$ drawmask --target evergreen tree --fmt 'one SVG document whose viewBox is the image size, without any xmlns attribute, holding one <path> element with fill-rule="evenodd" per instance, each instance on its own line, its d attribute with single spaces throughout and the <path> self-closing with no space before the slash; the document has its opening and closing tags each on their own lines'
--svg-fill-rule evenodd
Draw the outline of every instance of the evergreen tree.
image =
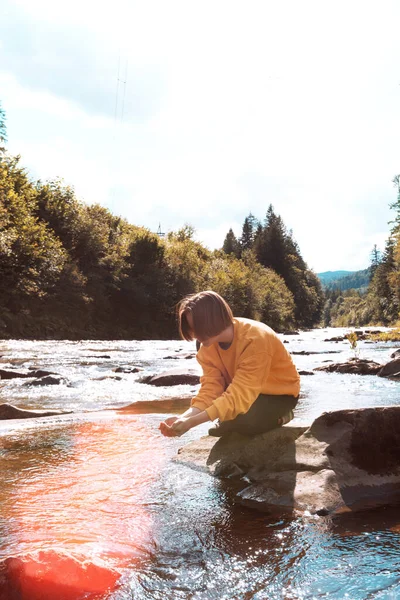
<svg viewBox="0 0 400 600">
<path fill-rule="evenodd" d="M 302 257 L 298 246 L 292 237 L 292 233 L 288 232 L 280 216 L 275 214 L 273 207 L 271 204 L 267 211 L 264 225 L 255 238 L 254 247 L 258 260 L 264 267 L 272 269 L 283 278 L 287 286 L 293 295 L 295 303 L 295 313 L 296 321 L 299 326 L 310 327 L 319 321 L 322 315 L 324 296 L 320 282 L 314 273 L 310 271 Z"/>
<path fill-rule="evenodd" d="M 257 230 L 258 220 L 250 213 L 245 219 L 243 224 L 241 237 L 239 239 L 240 249 L 242 253 L 246 250 L 252 250 Z"/>
<path fill-rule="evenodd" d="M 381 261 L 381 253 L 378 249 L 376 244 L 375 244 L 371 253 L 371 263 L 369 268 L 370 274 L 370 279 L 372 279 Z"/>
<path fill-rule="evenodd" d="M 5 112 L 1 107 L 1 103 L 0 106 L 0 161 L 1 159 L 1 155 L 4 154 L 5 150 L 5 144 L 7 140 L 6 129 L 6 119 Z"/>
<path fill-rule="evenodd" d="M 394 294 L 390 284 L 390 274 L 394 271 L 395 265 L 394 255 L 395 243 L 394 239 L 391 235 L 387 241 L 384 253 L 381 261 L 376 269 L 370 285 L 369 292 L 373 309 L 373 317 L 374 321 L 387 325 L 398 317 L 398 302 Z"/>
<path fill-rule="evenodd" d="M 237 257 L 239 257 L 240 251 L 239 243 L 232 229 L 233 228 L 230 228 L 225 238 L 222 248 L 225 254 L 232 254 Z"/>
</svg>

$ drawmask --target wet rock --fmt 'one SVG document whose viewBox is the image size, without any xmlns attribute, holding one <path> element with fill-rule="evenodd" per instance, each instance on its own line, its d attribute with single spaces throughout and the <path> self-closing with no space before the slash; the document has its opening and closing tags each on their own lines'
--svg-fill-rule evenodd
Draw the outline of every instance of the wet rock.
<svg viewBox="0 0 400 600">
<path fill-rule="evenodd" d="M 97 381 L 112 380 L 121 381 L 123 378 L 119 376 L 115 375 L 106 375 L 104 376 L 103 376 L 95 378 L 91 378 L 92 381 Z"/>
<path fill-rule="evenodd" d="M 399 358 L 397 358 L 391 361 L 385 365 L 378 371 L 377 375 L 381 377 L 386 377 L 399 378 L 400 376 L 400 355 Z"/>
<path fill-rule="evenodd" d="M 56 375 L 56 373 L 44 370 L 36 370 L 32 368 L 27 372 L 21 372 L 4 370 L 0 369 L 0 379 L 28 378 L 41 378 L 45 376 Z"/>
<path fill-rule="evenodd" d="M 185 384 L 194 385 L 200 383 L 200 376 L 197 370 L 192 369 L 186 370 L 178 368 L 176 369 L 172 369 L 153 376 L 149 376 L 141 379 L 141 383 L 146 383 L 150 385 L 161 386 L 169 386 Z"/>
<path fill-rule="evenodd" d="M 124 407 L 114 409 L 119 412 L 123 412 L 136 414 L 153 413 L 165 413 L 180 412 L 185 410 L 190 407 L 191 401 L 194 395 L 188 395 L 186 396 L 169 398 L 169 399 L 152 400 L 148 401 L 140 401 L 134 402 Z"/>
<path fill-rule="evenodd" d="M 34 376 L 29 373 L 23 372 L 25 373 L 15 371 L 11 371 L 0 369 L 0 379 L 6 379 L 23 378 L 32 377 Z"/>
<path fill-rule="evenodd" d="M 143 371 L 143 369 L 142 368 L 134 367 L 119 367 L 113 370 L 116 373 L 133 373 L 131 374 L 137 373 Z"/>
<path fill-rule="evenodd" d="M 397 349 L 389 356 L 393 359 L 395 359 L 400 358 L 400 348 L 398 349 Z"/>
<path fill-rule="evenodd" d="M 40 370 L 30 369 L 30 375 L 28 376 L 32 377 L 39 378 L 51 375 L 58 375 L 54 372 L 52 372 L 44 370 L 38 369 Z"/>
<path fill-rule="evenodd" d="M 105 359 L 111 359 L 111 356 L 109 355 L 90 355 L 87 358 Z"/>
<path fill-rule="evenodd" d="M 69 381 L 65 378 L 61 376 L 55 376 L 51 375 L 51 376 L 42 377 L 31 382 L 28 382 L 23 385 L 30 386 L 37 386 L 58 385 L 68 385 Z"/>
<path fill-rule="evenodd" d="M 197 470 L 201 470 L 220 478 L 234 480 L 233 490 L 239 503 L 267 512 L 309 512 L 324 515 L 333 515 L 345 512 L 362 510 L 400 502 L 400 405 L 323 413 L 310 426 L 293 421 L 285 426 L 252 438 L 231 434 L 219 440 L 206 436 L 181 448 L 175 460 Z"/>
<path fill-rule="evenodd" d="M 2 403 L 4 404 L 0 404 L 0 420 L 14 419 L 29 418 L 52 416 L 64 414 L 71 414 L 72 411 L 56 411 L 34 410 L 30 410 L 18 408 L 7 403 Z"/>
<path fill-rule="evenodd" d="M 184 354 L 176 354 L 172 356 L 171 355 L 169 356 L 164 357 L 163 356 L 164 360 L 170 359 L 168 360 L 186 359 L 186 360 L 191 359 L 196 357 L 196 354 L 194 353 L 188 353 Z"/>
<path fill-rule="evenodd" d="M 329 338 L 322 340 L 325 342 L 339 342 L 347 340 L 345 336 L 337 336 L 335 337 Z"/>
<path fill-rule="evenodd" d="M 371 360 L 359 359 L 352 359 L 347 362 L 343 363 L 335 363 L 324 366 L 316 367 L 313 371 L 322 371 L 331 373 L 335 372 L 344 374 L 346 373 L 350 374 L 369 375 L 376 375 L 382 367 L 382 365 Z"/>
<path fill-rule="evenodd" d="M 291 354 L 294 355 L 309 355 L 328 354 L 341 353 L 341 351 L 323 351 L 319 352 L 313 351 L 308 351 L 302 350 L 304 351 L 292 351 Z"/>
<path fill-rule="evenodd" d="M 299 332 L 297 331 L 287 330 L 289 331 L 285 331 L 281 333 L 284 335 L 290 336 L 295 335 L 299 335 Z"/>
<path fill-rule="evenodd" d="M 314 375 L 314 373 L 310 371 L 303 370 L 299 370 L 301 371 L 298 371 L 299 375 L 306 376 Z"/>
</svg>

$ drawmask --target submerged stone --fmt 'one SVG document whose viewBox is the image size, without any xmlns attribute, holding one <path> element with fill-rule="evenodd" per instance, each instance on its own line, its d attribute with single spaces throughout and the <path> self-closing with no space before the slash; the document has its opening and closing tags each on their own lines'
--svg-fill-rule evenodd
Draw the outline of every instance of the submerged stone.
<svg viewBox="0 0 400 600">
<path fill-rule="evenodd" d="M 400 406 L 381 407 L 338 411 L 324 413 L 309 426 L 294 422 L 264 434 L 250 438 L 235 434 L 231 434 L 218 440 L 207 436 L 182 448 L 175 460 L 192 468 L 205 471 L 216 477 L 229 480 L 232 484 L 238 502 L 265 512 L 308 512 L 324 515 L 333 515 L 349 511 L 356 511 L 400 502 Z"/>
</svg>

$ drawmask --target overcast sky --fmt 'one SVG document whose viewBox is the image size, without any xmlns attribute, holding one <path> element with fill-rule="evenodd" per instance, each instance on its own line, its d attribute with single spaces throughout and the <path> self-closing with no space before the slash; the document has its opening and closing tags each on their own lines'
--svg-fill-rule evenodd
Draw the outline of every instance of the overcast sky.
<svg viewBox="0 0 400 600">
<path fill-rule="evenodd" d="M 7 114 L 8 150 L 19 154 L 35 180 L 60 176 L 75 187 L 78 197 L 89 203 L 99 202 L 132 223 L 156 231 L 160 222 L 164 231 L 175 230 L 187 222 L 195 227 L 198 239 L 211 248 L 220 247 L 230 226 L 238 236 L 248 212 L 263 220 L 270 202 L 292 232 L 308 265 L 316 271 L 365 269 L 374 243 L 383 250 L 394 214 L 388 207 L 397 197 L 391 181 L 400 170 L 400 3 L 396 0 L 293 0 L 234 1 L 116 0 L 109 2 L 82 0 L 2 0 L 0 20 L 0 101 Z"/>
</svg>

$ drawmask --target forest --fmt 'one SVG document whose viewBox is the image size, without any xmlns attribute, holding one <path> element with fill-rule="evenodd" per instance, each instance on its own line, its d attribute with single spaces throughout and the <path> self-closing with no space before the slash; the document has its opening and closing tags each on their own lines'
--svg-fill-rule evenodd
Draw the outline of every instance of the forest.
<svg viewBox="0 0 400 600">
<path fill-rule="evenodd" d="M 100 204 L 87 204 L 77 198 L 74 189 L 59 179 L 44 182 L 31 179 L 20 158 L 7 153 L 5 115 L 0 106 L 0 338 L 99 339 L 163 339 L 177 337 L 176 304 L 185 295 L 205 289 L 214 289 L 229 302 L 235 315 L 264 321 L 278 331 L 330 325 L 360 325 L 374 323 L 393 324 L 399 317 L 400 295 L 400 193 L 393 207 L 396 214 L 383 256 L 375 249 L 370 268 L 371 279 L 366 292 L 323 290 L 317 275 L 309 269 L 292 234 L 269 203 L 263 222 L 249 214 L 244 220 L 240 237 L 229 231 L 221 249 L 211 251 L 195 239 L 195 229 L 187 224 L 163 237 L 114 215 Z M 399 176 L 394 181 L 399 193 Z"/>
</svg>

